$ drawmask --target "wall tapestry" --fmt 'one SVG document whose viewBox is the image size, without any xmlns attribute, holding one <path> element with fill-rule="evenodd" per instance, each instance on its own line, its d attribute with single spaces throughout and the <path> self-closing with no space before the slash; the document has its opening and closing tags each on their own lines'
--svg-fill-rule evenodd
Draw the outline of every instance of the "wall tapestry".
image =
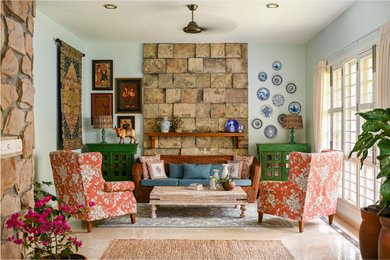
<svg viewBox="0 0 390 260">
<path fill-rule="evenodd" d="M 115 85 L 116 113 L 142 113 L 142 78 L 115 78 Z"/>
<path fill-rule="evenodd" d="M 82 60 L 83 54 L 62 41 L 57 40 L 59 43 L 58 52 L 59 50 L 59 103 L 59 126 L 58 128 L 60 132 L 58 141 L 60 149 L 78 149 L 83 147 L 82 136 L 81 90 L 82 74 Z"/>
</svg>

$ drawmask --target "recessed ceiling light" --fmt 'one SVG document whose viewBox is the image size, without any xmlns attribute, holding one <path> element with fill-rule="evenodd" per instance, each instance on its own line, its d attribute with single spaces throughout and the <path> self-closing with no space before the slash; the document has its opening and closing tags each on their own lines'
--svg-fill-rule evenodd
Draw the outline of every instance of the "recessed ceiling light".
<svg viewBox="0 0 390 260">
<path fill-rule="evenodd" d="M 107 9 L 116 9 L 117 7 L 117 5 L 113 4 L 104 4 L 104 7 Z"/>
<path fill-rule="evenodd" d="M 265 6 L 268 8 L 278 8 L 279 6 L 279 4 L 275 3 L 269 3 Z"/>
</svg>

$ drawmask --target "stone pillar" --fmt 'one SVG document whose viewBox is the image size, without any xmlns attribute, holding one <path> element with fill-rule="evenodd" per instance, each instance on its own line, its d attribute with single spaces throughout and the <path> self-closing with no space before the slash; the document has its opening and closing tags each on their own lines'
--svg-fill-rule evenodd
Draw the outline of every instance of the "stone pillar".
<svg viewBox="0 0 390 260">
<path fill-rule="evenodd" d="M 33 110 L 35 89 L 33 83 L 32 65 L 33 61 L 33 52 L 32 39 L 34 32 L 35 0 L 7 1 L 2 0 L 0 8 L 1 12 L 0 24 L 1 28 L 0 44 L 1 54 L 1 107 L 0 120 L 1 138 L 22 138 L 22 153 L 15 155 L 1 156 L 1 259 L 8 259 L 21 258 L 21 247 L 11 242 L 6 242 L 7 237 L 13 235 L 12 231 L 6 228 L 5 221 L 14 213 L 19 212 L 24 213 L 26 209 L 34 207 L 33 189 L 34 165 L 33 151 L 35 143 L 34 130 L 34 117 Z"/>
</svg>

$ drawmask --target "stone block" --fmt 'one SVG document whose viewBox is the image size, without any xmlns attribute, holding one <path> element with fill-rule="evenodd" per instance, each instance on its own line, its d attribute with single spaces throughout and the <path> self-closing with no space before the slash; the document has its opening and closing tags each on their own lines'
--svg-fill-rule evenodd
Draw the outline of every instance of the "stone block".
<svg viewBox="0 0 390 260">
<path fill-rule="evenodd" d="M 5 17 L 6 25 L 7 23 L 8 33 L 8 40 L 7 42 L 8 46 L 17 52 L 23 55 L 27 52 L 26 51 L 24 43 L 25 43 L 24 34 L 23 28 L 21 23 L 19 23 L 14 20 L 7 17 Z"/>
<path fill-rule="evenodd" d="M 247 43 L 243 43 L 242 45 L 241 43 L 241 57 L 242 59 L 246 59 L 247 61 L 248 53 L 248 45 Z"/>
<path fill-rule="evenodd" d="M 1 32 L 0 37 L 0 50 L 2 49 L 5 44 L 6 36 L 5 23 L 4 25 L 3 19 L 0 19 L 0 34 Z M 0 11 L 2 8 L 0 5 Z M 0 3 L 1 4 L 1 1 Z"/>
<path fill-rule="evenodd" d="M 33 59 L 33 45 L 32 36 L 29 34 L 25 34 L 25 49 L 28 56 L 32 59 Z"/>
<path fill-rule="evenodd" d="M 158 88 L 173 88 L 173 74 L 159 74 L 158 77 Z"/>
<path fill-rule="evenodd" d="M 19 1 L 9 0 L 7 1 L 2 1 L 4 5 L 5 10 L 12 16 L 16 18 L 20 21 L 25 22 L 27 18 L 28 9 L 29 3 L 29 1 Z"/>
<path fill-rule="evenodd" d="M 211 58 L 224 58 L 225 56 L 225 44 L 223 43 L 211 43 Z"/>
<path fill-rule="evenodd" d="M 146 88 L 157 88 L 158 86 L 158 76 L 160 75 L 152 74 L 144 74 L 143 83 L 143 87 Z"/>
<path fill-rule="evenodd" d="M 182 148 L 181 151 L 181 155 L 218 155 L 218 148 Z"/>
<path fill-rule="evenodd" d="M 26 120 L 25 118 L 26 123 L 33 123 L 34 121 L 34 114 L 32 110 L 28 111 L 27 110 L 26 116 Z"/>
<path fill-rule="evenodd" d="M 145 43 L 147 44 L 143 44 L 143 58 L 157 58 L 157 44 L 151 43 Z"/>
<path fill-rule="evenodd" d="M 199 88 L 209 88 L 211 84 L 211 75 L 208 73 L 204 74 L 197 74 L 195 75 L 196 79 L 196 87 Z"/>
<path fill-rule="evenodd" d="M 210 104 L 200 103 L 198 104 L 196 104 L 196 118 L 210 118 Z"/>
<path fill-rule="evenodd" d="M 230 155 L 234 154 L 234 149 L 230 148 L 219 148 L 218 151 L 218 155 Z"/>
<path fill-rule="evenodd" d="M 11 78 L 17 75 L 19 70 L 19 66 L 17 58 L 14 54 L 11 48 L 8 48 L 6 52 L 3 55 L 1 65 L 1 69 L 2 79 L 5 75 L 5 77 L 9 77 Z"/>
<path fill-rule="evenodd" d="M 161 44 L 158 44 L 158 58 L 173 58 L 173 44 L 170 44 L 165 43 Z"/>
<path fill-rule="evenodd" d="M 1 89 L 1 107 L 4 112 L 7 108 L 8 108 L 14 103 L 15 103 L 18 98 L 18 95 L 16 91 L 16 87 L 14 85 L 10 84 L 2 84 Z"/>
<path fill-rule="evenodd" d="M 181 148 L 192 148 L 196 147 L 195 142 L 195 137 L 182 137 L 181 144 Z"/>
<path fill-rule="evenodd" d="M 174 74 L 174 87 L 177 88 L 192 88 L 196 86 L 195 81 L 195 74 Z"/>
<path fill-rule="evenodd" d="M 166 72 L 166 68 L 165 59 L 144 59 L 143 62 L 143 73 L 148 73 L 153 74 L 160 73 L 164 73 Z"/>
<path fill-rule="evenodd" d="M 173 104 L 174 108 L 173 110 L 174 112 L 174 118 L 182 117 L 193 118 L 195 117 L 196 111 L 195 113 L 196 107 L 196 105 L 194 104 L 178 103 L 180 104 Z"/>
<path fill-rule="evenodd" d="M 173 108 L 173 104 L 159 104 L 158 114 L 160 118 L 163 117 L 167 117 L 172 118 L 173 110 L 172 112 Z"/>
<path fill-rule="evenodd" d="M 181 148 L 181 137 L 174 136 L 172 137 L 158 137 L 158 148 Z"/>
<path fill-rule="evenodd" d="M 3 131 L 4 134 L 13 135 L 20 135 L 21 130 L 23 129 L 24 125 L 25 112 L 17 108 L 13 107 L 12 107 L 7 117 Z"/>
<path fill-rule="evenodd" d="M 196 118 L 196 130 L 199 132 L 217 132 L 218 130 L 218 119 L 216 118 Z"/>
<path fill-rule="evenodd" d="M 144 152 L 145 154 L 145 150 L 148 149 L 152 148 L 152 146 L 151 137 L 149 137 L 145 135 L 144 136 L 143 143 L 144 147 L 143 145 L 144 149 Z"/>
<path fill-rule="evenodd" d="M 238 148 L 234 149 L 234 154 L 237 155 L 241 155 L 245 156 L 248 155 L 248 149 L 236 149 Z"/>
<path fill-rule="evenodd" d="M 181 96 L 181 102 L 184 103 L 201 103 L 203 99 L 203 90 L 201 89 L 183 89 Z"/>
<path fill-rule="evenodd" d="M 218 131 L 221 132 L 225 132 L 226 130 L 225 126 L 227 121 L 230 119 L 227 118 L 218 118 Z"/>
<path fill-rule="evenodd" d="M 31 83 L 31 81 L 25 78 L 20 78 L 19 81 L 19 96 L 18 103 L 21 108 L 26 108 L 33 107 L 34 105 L 34 99 L 35 89 Z"/>
<path fill-rule="evenodd" d="M 158 118 L 153 118 L 155 119 L 144 119 L 144 133 L 153 132 L 158 132 L 160 131 L 159 127 L 157 123 L 159 121 Z M 147 139 L 149 139 L 149 137 L 144 138 Z"/>
<path fill-rule="evenodd" d="M 199 58 L 210 57 L 210 44 L 206 43 L 198 43 L 200 44 L 196 44 L 196 57 Z"/>
<path fill-rule="evenodd" d="M 214 147 L 218 147 L 216 146 L 215 137 L 205 136 L 199 136 L 201 137 L 196 137 L 196 147 L 201 148 Z"/>
<path fill-rule="evenodd" d="M 234 104 L 236 103 L 228 103 L 230 104 L 226 104 L 226 117 L 233 118 L 247 118 L 248 116 L 248 104 L 240 103 Z"/>
<path fill-rule="evenodd" d="M 226 102 L 229 103 L 247 103 L 248 101 L 248 89 L 238 89 L 232 88 L 234 89 L 227 89 L 226 92 Z"/>
<path fill-rule="evenodd" d="M 206 87 L 203 92 L 203 102 L 206 103 L 225 103 L 226 97 L 226 90 L 221 88 L 222 89 L 215 88 L 211 88 L 207 89 Z"/>
<path fill-rule="evenodd" d="M 20 199 L 17 197 L 10 194 L 5 194 L 2 199 L 1 202 L 1 217 L 7 216 L 20 211 L 21 210 L 21 206 Z"/>
<path fill-rule="evenodd" d="M 241 44 L 239 43 L 226 43 L 226 48 L 225 46 L 226 53 L 226 57 L 231 58 L 241 58 Z"/>
<path fill-rule="evenodd" d="M 164 149 L 164 153 L 162 154 L 167 155 L 180 155 L 180 150 L 182 149 L 173 148 L 175 149 L 170 148 L 168 149 Z"/>
<path fill-rule="evenodd" d="M 232 74 L 228 73 L 229 74 L 223 73 L 219 73 L 217 74 L 211 74 L 211 87 L 214 88 L 232 88 Z"/>
<path fill-rule="evenodd" d="M 35 203 L 34 200 L 34 194 L 33 189 L 28 190 L 30 191 L 25 192 L 21 198 L 21 208 L 24 209 L 30 208 L 34 208 Z"/>
<path fill-rule="evenodd" d="M 19 176 L 17 175 L 16 168 L 17 163 L 16 161 L 16 157 L 12 157 L 14 158 L 6 159 L 1 161 L 1 196 L 3 196 L 4 192 L 10 188 L 12 188 L 19 180 Z"/>
<path fill-rule="evenodd" d="M 211 117 L 220 118 L 221 118 L 225 117 L 225 111 L 226 105 L 224 104 L 211 104 L 210 108 L 211 112 Z"/>
<path fill-rule="evenodd" d="M 181 89 L 166 89 L 166 103 L 171 103 L 169 104 L 176 103 L 181 103 Z"/>
<path fill-rule="evenodd" d="M 166 59 L 167 74 L 168 73 L 187 73 L 187 59 Z"/>
<path fill-rule="evenodd" d="M 159 108 L 159 104 L 144 104 L 143 111 L 144 109 L 144 118 L 158 118 Z"/>
<path fill-rule="evenodd" d="M 183 132 L 194 132 L 196 129 L 195 119 L 193 118 L 182 118 L 183 124 L 182 126 Z"/>
<path fill-rule="evenodd" d="M 35 34 L 34 33 L 34 22 L 33 17 L 31 13 L 28 13 L 27 20 L 26 28 L 28 32 L 30 32 L 31 35 Z"/>
<path fill-rule="evenodd" d="M 12 242 L 9 242 L 7 241 L 1 244 L 1 259 L 22 259 L 22 245 L 17 245 Z M 9 1 L 12 2 L 20 2 L 18 1 Z"/>
<path fill-rule="evenodd" d="M 31 77 L 32 77 L 32 64 L 30 60 L 27 56 L 23 56 L 20 71 L 21 69 L 21 72 Z"/>
<path fill-rule="evenodd" d="M 217 137 L 215 138 L 214 139 L 216 144 L 215 145 L 216 147 L 221 148 L 234 148 L 234 142 L 232 137 Z"/>
<path fill-rule="evenodd" d="M 226 71 L 230 73 L 247 73 L 248 71 L 248 66 L 247 59 L 242 59 L 244 58 L 238 59 L 231 58 L 227 59 L 226 60 Z"/>
<path fill-rule="evenodd" d="M 188 71 L 194 73 L 199 73 L 203 72 L 203 59 L 201 58 L 189 58 L 188 61 Z"/>
<path fill-rule="evenodd" d="M 248 74 L 246 73 L 235 74 L 237 73 L 233 74 L 233 88 L 248 88 Z"/>
<path fill-rule="evenodd" d="M 34 126 L 33 124 L 29 124 L 25 129 L 23 133 L 22 142 L 22 157 L 25 158 L 29 156 L 33 153 L 33 149 L 35 145 L 35 137 Z"/>
<path fill-rule="evenodd" d="M 204 58 L 203 63 L 204 61 L 204 66 L 203 71 L 206 73 L 225 73 L 226 71 L 226 59 L 214 58 Z"/>
<path fill-rule="evenodd" d="M 167 155 L 180 155 L 180 149 L 145 149 L 144 151 L 144 155 L 154 155 L 158 154 Z"/>
<path fill-rule="evenodd" d="M 145 89 L 144 94 L 144 104 L 148 104 L 163 103 L 165 102 L 165 90 L 163 89 Z"/>
<path fill-rule="evenodd" d="M 174 44 L 174 58 L 191 58 L 195 57 L 195 44 L 189 43 L 185 43 L 183 44 Z"/>
</svg>

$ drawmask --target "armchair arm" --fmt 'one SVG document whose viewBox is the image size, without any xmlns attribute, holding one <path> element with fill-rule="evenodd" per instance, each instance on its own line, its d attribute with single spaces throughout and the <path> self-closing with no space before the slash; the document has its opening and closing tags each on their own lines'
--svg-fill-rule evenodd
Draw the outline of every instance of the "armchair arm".
<svg viewBox="0 0 390 260">
<path fill-rule="evenodd" d="M 286 191 L 288 186 L 288 182 L 274 181 L 261 181 L 259 185 L 259 190 L 274 191 Z"/>
<path fill-rule="evenodd" d="M 104 187 L 104 191 L 106 192 L 110 192 L 127 191 L 133 191 L 135 187 L 135 186 L 134 182 L 130 181 L 120 181 L 116 182 L 105 182 Z"/>
<path fill-rule="evenodd" d="M 250 173 L 252 181 L 252 187 L 258 187 L 260 180 L 261 167 L 257 159 L 255 157 L 250 168 Z"/>
</svg>

